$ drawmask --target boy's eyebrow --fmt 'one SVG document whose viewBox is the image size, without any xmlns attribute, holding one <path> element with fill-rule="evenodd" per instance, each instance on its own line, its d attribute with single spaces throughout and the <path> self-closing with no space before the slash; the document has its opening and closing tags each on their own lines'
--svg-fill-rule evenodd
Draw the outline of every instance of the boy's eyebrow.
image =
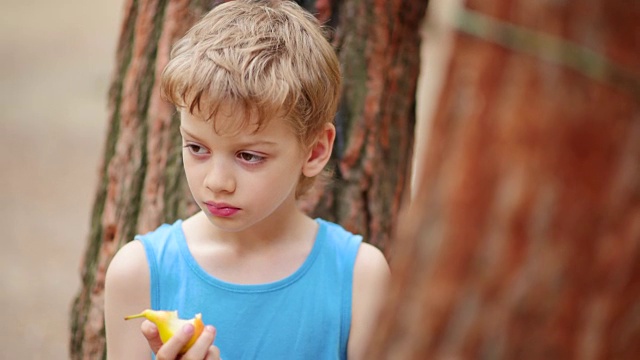
<svg viewBox="0 0 640 360">
<path fill-rule="evenodd" d="M 243 146 L 249 146 L 262 145 L 273 146 L 279 144 L 275 141 L 274 141 L 258 139 L 256 140 L 249 140 L 240 142 L 238 145 Z M 198 137 L 189 132 L 187 129 L 182 126 L 180 126 L 180 130 L 185 134 L 199 141 L 201 141 Z"/>
<path fill-rule="evenodd" d="M 248 141 L 239 143 L 238 145 L 245 147 L 248 146 L 254 146 L 259 145 L 272 146 L 277 145 L 277 143 L 272 141 L 264 140 L 257 140 L 255 141 Z"/>
<path fill-rule="evenodd" d="M 181 132 L 195 139 L 199 140 L 199 138 L 198 137 L 194 135 L 185 128 L 182 126 L 179 127 L 179 128 Z"/>
</svg>

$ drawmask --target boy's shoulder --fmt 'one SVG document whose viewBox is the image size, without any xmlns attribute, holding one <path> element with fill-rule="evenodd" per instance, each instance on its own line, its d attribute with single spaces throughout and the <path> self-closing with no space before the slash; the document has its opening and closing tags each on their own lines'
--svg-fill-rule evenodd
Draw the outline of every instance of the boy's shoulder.
<svg viewBox="0 0 640 360">
<path fill-rule="evenodd" d="M 146 233 L 136 235 L 133 242 L 141 244 L 147 258 L 151 265 L 161 261 L 166 258 L 174 258 L 174 255 L 183 252 L 186 245 L 182 228 L 183 220 L 177 220 L 172 223 L 165 223 L 159 226 L 155 229 Z"/>
<path fill-rule="evenodd" d="M 153 230 L 149 231 L 145 233 L 137 234 L 134 238 L 134 240 L 139 240 L 143 242 L 152 241 L 156 242 L 158 241 L 167 240 L 173 236 L 175 236 L 176 232 L 181 229 L 182 224 L 182 220 L 178 220 L 172 223 L 164 223 L 159 226 Z"/>
<path fill-rule="evenodd" d="M 361 269 L 365 272 L 372 270 L 380 271 L 384 273 L 388 272 L 388 265 L 384 255 L 380 249 L 374 245 L 364 242 L 362 235 L 354 234 L 338 224 L 318 218 L 317 220 L 320 225 L 321 236 L 324 236 L 333 247 L 350 248 L 357 254 L 355 267 Z"/>
<path fill-rule="evenodd" d="M 342 237 L 362 237 L 359 235 L 353 233 L 345 228 L 341 225 L 325 219 L 320 218 L 316 218 L 316 220 L 320 226 L 320 228 L 327 232 L 330 236 L 331 235 Z"/>
<path fill-rule="evenodd" d="M 362 243 L 363 239 L 361 235 L 355 234 L 346 229 L 342 226 L 336 223 L 319 218 L 315 219 L 319 225 L 318 233 L 318 237 L 327 242 L 335 247 L 354 247 L 357 248 Z"/>
</svg>

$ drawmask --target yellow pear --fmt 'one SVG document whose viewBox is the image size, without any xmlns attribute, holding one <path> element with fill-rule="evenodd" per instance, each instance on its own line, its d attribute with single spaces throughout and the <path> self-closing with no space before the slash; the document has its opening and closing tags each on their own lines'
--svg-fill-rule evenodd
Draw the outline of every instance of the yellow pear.
<svg viewBox="0 0 640 360">
<path fill-rule="evenodd" d="M 178 311 L 156 311 L 147 309 L 138 314 L 125 317 L 125 320 L 144 317 L 154 323 L 158 328 L 160 337 L 163 343 L 165 343 L 176 333 L 181 330 L 184 325 L 191 323 L 194 327 L 194 331 L 193 335 L 187 344 L 180 350 L 180 354 L 184 354 L 195 342 L 204 329 L 204 326 L 201 314 L 197 314 L 194 318 L 187 320 L 178 318 Z"/>
</svg>

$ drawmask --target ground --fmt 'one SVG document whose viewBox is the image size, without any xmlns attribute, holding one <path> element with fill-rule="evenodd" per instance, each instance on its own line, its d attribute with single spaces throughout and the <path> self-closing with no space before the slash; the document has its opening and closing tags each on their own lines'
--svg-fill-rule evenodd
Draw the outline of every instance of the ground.
<svg viewBox="0 0 640 360">
<path fill-rule="evenodd" d="M 79 270 L 88 235 L 90 212 L 94 197 L 107 123 L 107 93 L 115 61 L 115 48 L 122 16 L 123 0 L 98 2 L 77 0 L 61 1 L 33 1 L 5 0 L 0 15 L 0 43 L 2 50 L 0 63 L 0 227 L 5 233 L 0 254 L 0 354 L 3 359 L 68 359 L 69 313 L 72 300 L 80 286 Z"/>
</svg>

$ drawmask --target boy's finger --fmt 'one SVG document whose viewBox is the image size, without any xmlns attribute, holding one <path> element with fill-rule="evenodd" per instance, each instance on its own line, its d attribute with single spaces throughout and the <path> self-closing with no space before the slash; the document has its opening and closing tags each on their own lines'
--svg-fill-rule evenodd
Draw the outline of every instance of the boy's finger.
<svg viewBox="0 0 640 360">
<path fill-rule="evenodd" d="M 161 339 L 159 333 L 157 326 L 152 322 L 146 319 L 141 325 L 141 330 L 143 334 L 147 340 L 150 347 L 153 353 L 158 353 L 157 352 L 163 344 Z"/>
<path fill-rule="evenodd" d="M 186 345 L 192 336 L 194 332 L 194 326 L 191 324 L 187 324 L 182 327 L 182 329 L 173 335 L 159 350 L 156 354 L 156 358 L 159 360 L 172 360 L 178 358 L 179 353 L 182 348 Z"/>
<path fill-rule="evenodd" d="M 220 349 L 213 345 L 211 345 L 208 350 L 207 357 L 206 356 L 205 360 L 222 360 L 220 357 Z"/>
<path fill-rule="evenodd" d="M 215 338 L 216 332 L 215 328 L 211 325 L 207 325 L 204 329 L 202 333 L 190 349 L 184 355 L 183 359 L 203 359 L 206 355 L 206 359 L 213 358 L 208 356 L 209 349 L 212 345 Z"/>
</svg>

